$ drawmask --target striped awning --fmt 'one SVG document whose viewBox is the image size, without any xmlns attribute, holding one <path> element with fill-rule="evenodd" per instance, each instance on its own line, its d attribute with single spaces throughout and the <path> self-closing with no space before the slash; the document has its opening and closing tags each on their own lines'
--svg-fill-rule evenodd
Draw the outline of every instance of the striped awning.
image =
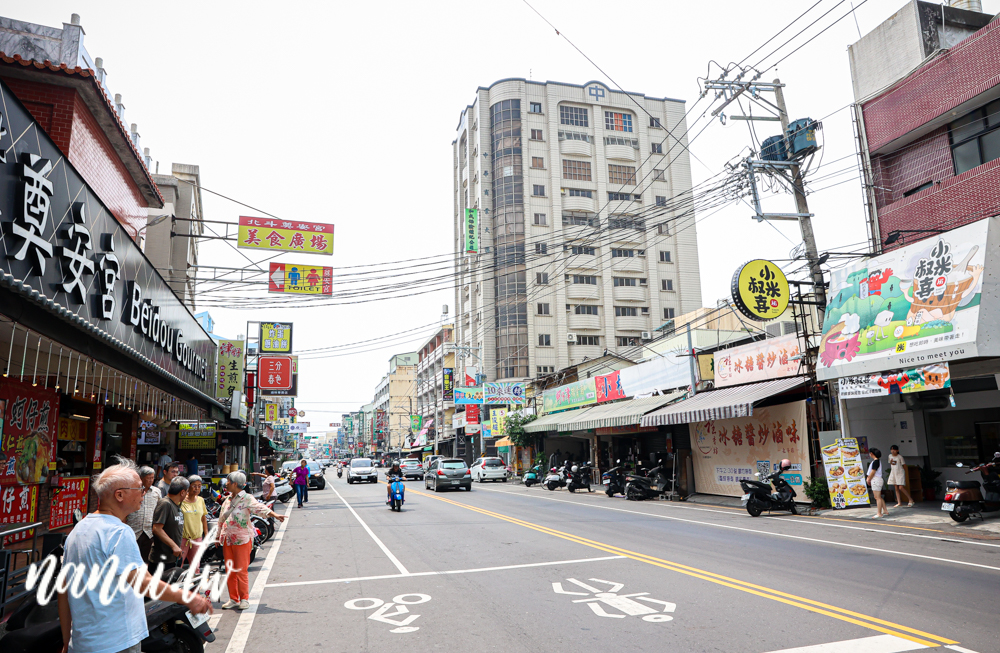
<svg viewBox="0 0 1000 653">
<path fill-rule="evenodd" d="M 700 393 L 690 398 L 646 415 L 641 420 L 641 426 L 654 426 L 691 423 L 701 421 L 743 417 L 752 415 L 754 403 L 803 385 L 809 381 L 808 377 L 799 376 L 772 380 Z"/>
<path fill-rule="evenodd" d="M 570 413 L 566 414 L 567 419 L 559 424 L 559 431 L 581 430 L 639 425 L 643 416 L 649 412 L 676 401 L 685 395 L 687 391 L 679 391 L 665 395 L 627 400 L 598 406 L 585 411 L 578 411 L 578 415 L 574 416 Z"/>
<path fill-rule="evenodd" d="M 541 417 L 525 425 L 524 428 L 525 432 L 531 433 L 557 430 L 560 419 L 565 419 L 566 413 L 553 413 Z M 578 412 L 576 411 L 566 411 L 569 412 Z"/>
</svg>

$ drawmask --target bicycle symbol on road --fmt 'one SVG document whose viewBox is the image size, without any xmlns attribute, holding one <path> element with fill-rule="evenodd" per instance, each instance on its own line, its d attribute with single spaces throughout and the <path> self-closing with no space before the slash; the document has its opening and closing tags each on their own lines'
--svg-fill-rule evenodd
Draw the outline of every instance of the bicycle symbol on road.
<svg viewBox="0 0 1000 653">
<path fill-rule="evenodd" d="M 623 619 L 628 616 L 639 616 L 645 621 L 655 623 L 673 621 L 673 616 L 664 613 L 673 613 L 676 609 L 676 604 L 648 597 L 648 592 L 624 594 L 618 594 L 625 584 L 592 578 L 589 581 L 610 586 L 606 591 L 571 578 L 566 581 L 588 591 L 586 592 L 569 591 L 564 589 L 561 582 L 552 582 L 553 591 L 558 594 L 581 596 L 587 596 L 588 598 L 574 600 L 573 603 L 585 603 L 599 617 Z M 610 613 L 605 610 L 604 606 L 615 609 L 618 613 Z M 662 607 L 653 608 L 644 603 L 655 604 Z"/>
<path fill-rule="evenodd" d="M 407 606 L 425 603 L 431 600 L 431 596 L 424 594 L 402 594 L 395 597 L 389 603 L 377 598 L 359 598 L 348 601 L 344 604 L 345 608 L 353 610 L 368 610 L 378 608 L 373 614 L 369 615 L 368 619 L 382 622 L 397 626 L 389 631 L 393 633 L 407 633 L 419 630 L 417 626 L 409 626 L 421 615 L 411 614 Z M 408 615 L 401 619 L 393 618 Z M 394 607 L 395 611 L 390 612 Z"/>
</svg>

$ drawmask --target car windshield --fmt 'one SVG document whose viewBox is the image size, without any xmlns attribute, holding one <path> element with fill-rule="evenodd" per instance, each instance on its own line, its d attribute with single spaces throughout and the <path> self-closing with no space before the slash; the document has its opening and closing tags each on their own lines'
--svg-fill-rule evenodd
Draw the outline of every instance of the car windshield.
<svg viewBox="0 0 1000 653">
<path fill-rule="evenodd" d="M 368 459 L 356 459 L 351 462 L 351 466 L 357 468 L 366 468 L 372 466 L 372 461 Z"/>
<path fill-rule="evenodd" d="M 462 469 L 466 467 L 465 461 L 443 461 L 440 466 L 445 469 Z"/>
<path fill-rule="evenodd" d="M 317 472 L 321 471 L 321 465 L 317 462 L 311 461 L 307 463 L 310 472 Z"/>
</svg>

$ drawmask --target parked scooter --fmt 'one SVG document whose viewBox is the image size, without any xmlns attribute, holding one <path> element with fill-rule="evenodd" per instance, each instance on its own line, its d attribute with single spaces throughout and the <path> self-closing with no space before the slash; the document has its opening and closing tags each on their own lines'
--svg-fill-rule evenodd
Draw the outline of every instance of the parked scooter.
<svg viewBox="0 0 1000 653">
<path fill-rule="evenodd" d="M 541 464 L 537 464 L 525 473 L 523 482 L 526 487 L 541 483 L 544 473 L 544 466 Z"/>
<path fill-rule="evenodd" d="M 947 481 L 947 489 L 942 506 L 942 510 L 948 511 L 952 519 L 957 522 L 963 522 L 973 515 L 977 515 L 983 520 L 982 513 L 1000 511 L 1000 456 L 1000 452 L 996 452 L 992 461 L 970 468 L 966 473 L 979 471 L 983 479 L 982 485 L 979 481 Z M 958 463 L 957 467 L 963 467 L 963 463 Z"/>
<path fill-rule="evenodd" d="M 571 493 L 578 489 L 585 489 L 589 492 L 593 491 L 590 484 L 592 472 L 591 462 L 588 462 L 572 465 L 567 480 L 567 489 Z"/>
<path fill-rule="evenodd" d="M 400 512 L 405 501 L 405 488 L 404 479 L 399 476 L 393 476 L 386 479 L 389 484 L 389 497 L 387 502 L 391 510 Z"/>
<path fill-rule="evenodd" d="M 760 472 L 754 473 L 760 480 L 742 479 L 740 483 L 742 488 L 745 493 L 742 498 L 742 504 L 751 516 L 758 517 L 763 511 L 786 510 L 794 514 L 798 514 L 794 499 L 796 492 L 780 474 L 791 468 L 791 462 L 787 459 L 783 459 L 777 469 L 769 475 L 761 478 Z M 772 482 L 774 487 L 772 492 Z"/>
<path fill-rule="evenodd" d="M 657 466 L 649 470 L 645 475 L 637 474 L 626 474 L 624 493 L 627 500 L 634 500 L 654 499 L 671 490 L 672 482 L 666 475 L 667 470 L 660 459 Z"/>
<path fill-rule="evenodd" d="M 557 469 L 556 467 L 552 467 L 549 474 L 545 477 L 545 487 L 551 491 L 553 491 L 560 487 L 565 487 L 567 483 L 566 474 L 566 464 Z"/>
<path fill-rule="evenodd" d="M 625 488 L 625 475 L 620 459 L 615 461 L 617 466 L 602 474 L 602 483 L 605 487 L 605 492 L 607 496 L 612 497 L 618 493 L 624 494 Z"/>
</svg>

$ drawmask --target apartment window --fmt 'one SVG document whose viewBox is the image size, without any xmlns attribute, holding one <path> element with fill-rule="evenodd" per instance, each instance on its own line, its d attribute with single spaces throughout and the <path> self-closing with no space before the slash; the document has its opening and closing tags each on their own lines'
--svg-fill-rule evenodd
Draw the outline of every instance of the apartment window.
<svg viewBox="0 0 1000 653">
<path fill-rule="evenodd" d="M 576 338 L 576 344 L 586 346 L 600 346 L 600 336 L 584 336 L 578 335 Z"/>
<path fill-rule="evenodd" d="M 638 279 L 634 278 L 629 278 L 613 277 L 613 286 L 618 287 L 634 287 L 638 285 Z"/>
<path fill-rule="evenodd" d="M 664 222 L 657 225 L 657 233 L 660 235 L 670 235 L 670 227 L 668 222 Z"/>
<path fill-rule="evenodd" d="M 545 185 L 537 185 L 533 185 L 533 195 L 539 197 L 545 197 Z"/>
<path fill-rule="evenodd" d="M 651 116 L 649 118 L 649 127 L 654 128 L 662 128 L 659 118 L 655 118 Z"/>
<path fill-rule="evenodd" d="M 995 100 L 989 104 L 966 115 L 951 123 L 949 127 L 955 174 L 960 174 L 978 166 L 1000 158 L 1000 106 L 1000 100 Z"/>
<path fill-rule="evenodd" d="M 641 307 L 641 314 L 644 316 L 648 316 L 649 314 L 649 307 Z"/>
<path fill-rule="evenodd" d="M 637 346 L 640 344 L 638 338 L 622 336 L 617 336 L 616 339 L 617 346 L 620 348 L 626 347 Z"/>
<path fill-rule="evenodd" d="M 636 185 L 635 166 L 629 166 L 609 164 L 609 183 L 613 184 L 628 185 Z"/>
<path fill-rule="evenodd" d="M 933 181 L 929 181 L 902 193 L 902 195 L 904 198 L 920 192 L 927 189 L 933 187 Z"/>
<path fill-rule="evenodd" d="M 577 189 L 568 189 L 568 195 L 571 197 L 580 197 L 593 198 L 593 191 L 589 190 Z"/>
<path fill-rule="evenodd" d="M 671 279 L 662 279 L 661 282 L 661 290 L 666 291 L 674 291 L 673 282 Z"/>
<path fill-rule="evenodd" d="M 538 255 L 547 255 L 547 243 L 535 243 L 535 253 Z"/>
<path fill-rule="evenodd" d="M 639 149 L 639 143 L 638 139 L 627 138 L 622 136 L 604 136 L 605 145 L 620 145 L 630 147 L 637 150 Z"/>
<path fill-rule="evenodd" d="M 550 303 L 537 303 L 536 308 L 536 315 L 550 315 Z"/>
<path fill-rule="evenodd" d="M 531 167 L 535 169 L 544 169 L 544 157 L 531 157 Z"/>
<path fill-rule="evenodd" d="M 592 181 L 591 163 L 585 161 L 563 160 L 563 178 L 573 180 Z"/>
<path fill-rule="evenodd" d="M 572 275 L 572 281 L 574 284 L 597 285 L 597 277 L 589 275 Z"/>
<path fill-rule="evenodd" d="M 570 246 L 569 249 L 572 255 L 596 255 L 596 249 L 592 247 L 582 246 Z"/>
<path fill-rule="evenodd" d="M 533 224 L 536 225 L 545 226 L 547 223 L 546 214 L 542 213 L 534 213 Z"/>
<path fill-rule="evenodd" d="M 562 213 L 562 222 L 563 226 L 582 226 L 599 227 L 599 221 L 593 213 L 576 211 L 567 211 Z M 571 197 L 573 191 L 574 189 L 570 189 Z M 591 191 L 579 191 L 582 193 Z M 580 195 L 586 197 L 591 197 L 587 195 Z"/>
<path fill-rule="evenodd" d="M 609 217 L 609 229 L 632 229 L 641 231 L 645 231 L 645 222 L 641 219 L 628 216 L 617 215 Z"/>
<path fill-rule="evenodd" d="M 638 311 L 637 307 L 615 306 L 615 313 L 616 317 L 622 317 L 629 316 L 634 317 L 638 315 Z"/>
<path fill-rule="evenodd" d="M 560 119 L 560 123 L 565 125 L 589 127 L 588 109 L 584 108 L 568 106 L 559 106 Z"/>
<path fill-rule="evenodd" d="M 663 308 L 663 315 L 664 319 L 673 319 L 675 316 L 675 308 Z"/>
<path fill-rule="evenodd" d="M 549 281 L 547 273 L 536 273 L 536 285 L 548 285 Z"/>
<path fill-rule="evenodd" d="M 608 201 L 621 201 L 630 202 L 632 201 L 641 202 L 641 195 L 637 194 L 633 195 L 629 193 L 612 192 L 608 192 Z"/>
<path fill-rule="evenodd" d="M 594 305 L 577 305 L 574 310 L 575 314 L 588 315 L 598 315 L 599 306 Z"/>
<path fill-rule="evenodd" d="M 611 131 L 615 131 L 632 132 L 632 116 L 627 113 L 622 113 L 605 111 L 605 129 Z"/>
<path fill-rule="evenodd" d="M 530 129 L 530 140 L 535 140 L 539 141 L 543 140 L 543 130 L 539 129 Z"/>
<path fill-rule="evenodd" d="M 542 107 L 541 103 L 537 102 L 529 102 L 529 113 L 535 113 L 539 114 L 542 113 Z"/>
<path fill-rule="evenodd" d="M 653 174 L 653 181 L 665 181 L 665 170 L 659 169 L 654 169 Z"/>
<path fill-rule="evenodd" d="M 656 196 L 655 198 L 655 202 L 656 206 L 666 206 L 667 202 L 667 198 L 664 196 Z"/>
<path fill-rule="evenodd" d="M 589 143 L 592 142 L 590 135 L 585 133 L 566 131 L 560 130 L 558 133 L 559 140 L 576 140 Z"/>
<path fill-rule="evenodd" d="M 635 250 L 629 249 L 612 249 L 612 258 L 635 257 Z"/>
<path fill-rule="evenodd" d="M 662 154 L 663 152 L 662 147 L 662 143 L 651 143 L 651 153 L 656 154 Z"/>
<path fill-rule="evenodd" d="M 671 251 L 659 251 L 659 262 L 670 263 L 672 262 L 671 255 Z"/>
<path fill-rule="evenodd" d="M 551 347 L 551 334 L 538 334 L 538 346 L 543 347 Z"/>
<path fill-rule="evenodd" d="M 548 374 L 552 374 L 555 370 L 554 366 L 536 366 L 537 374 L 539 375 Z"/>
</svg>

